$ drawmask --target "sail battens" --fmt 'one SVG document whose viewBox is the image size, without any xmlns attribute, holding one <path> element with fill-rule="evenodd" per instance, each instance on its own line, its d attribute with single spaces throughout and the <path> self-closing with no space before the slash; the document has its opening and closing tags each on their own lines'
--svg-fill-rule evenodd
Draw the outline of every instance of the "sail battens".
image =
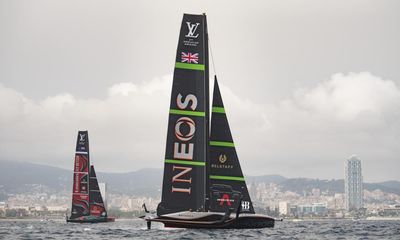
<svg viewBox="0 0 400 240">
<path fill-rule="evenodd" d="M 180 110 L 176 109 L 170 109 L 169 113 L 172 114 L 186 115 L 191 116 L 196 116 L 203 117 L 205 116 L 205 112 L 195 111 Z"/>
<path fill-rule="evenodd" d="M 193 64 L 178 62 L 175 63 L 175 68 L 184 69 L 195 70 L 204 71 L 205 69 L 205 65 L 203 64 Z"/>
<path fill-rule="evenodd" d="M 74 152 L 77 154 L 86 154 L 87 156 L 88 152 L 80 151 L 79 151 Z"/>
<path fill-rule="evenodd" d="M 210 179 L 221 180 L 225 180 L 240 181 L 245 181 L 244 177 L 227 176 L 214 175 L 210 175 Z"/>
<path fill-rule="evenodd" d="M 196 161 L 188 160 L 179 160 L 169 159 L 165 159 L 165 163 L 176 164 L 190 165 L 195 166 L 205 166 L 205 162 Z"/>
<path fill-rule="evenodd" d="M 235 147 L 234 143 L 232 142 L 216 141 L 210 141 L 209 144 L 211 146 L 229 147 Z"/>
<path fill-rule="evenodd" d="M 215 113 L 221 113 L 225 114 L 225 109 L 222 107 L 212 107 L 212 112 Z"/>
</svg>

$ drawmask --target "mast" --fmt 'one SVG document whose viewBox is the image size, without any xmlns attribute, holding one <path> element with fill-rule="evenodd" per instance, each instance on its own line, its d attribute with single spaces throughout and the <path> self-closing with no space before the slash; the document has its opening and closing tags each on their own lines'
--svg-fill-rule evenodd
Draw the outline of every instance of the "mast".
<svg viewBox="0 0 400 240">
<path fill-rule="evenodd" d="M 208 103 L 206 91 L 208 87 L 208 57 L 205 15 L 196 15 L 184 14 L 182 22 L 177 50 L 172 89 L 169 116 L 163 181 L 162 200 L 157 209 L 158 215 L 188 210 L 199 211 L 205 211 L 205 197 L 206 193 L 205 182 L 207 155 L 208 136 L 207 117 Z"/>
<path fill-rule="evenodd" d="M 210 173 L 209 154 L 209 147 L 210 125 L 210 119 L 209 115 L 210 111 L 209 82 L 209 43 L 207 23 L 206 15 L 207 14 L 203 13 L 204 19 L 204 45 L 205 45 L 204 49 L 204 53 L 205 59 L 204 57 L 205 65 L 205 104 L 206 108 L 205 115 L 205 123 L 206 121 L 205 134 L 206 138 L 205 151 L 206 158 L 205 160 L 206 164 L 205 171 L 205 211 L 208 211 L 209 207 L 210 190 L 209 177 Z"/>
<path fill-rule="evenodd" d="M 71 219 L 83 216 L 86 216 L 90 214 L 89 207 L 89 169 L 90 163 L 89 150 L 89 146 L 88 131 L 79 131 L 78 133 L 77 140 L 75 158 L 74 166 L 73 183 L 72 198 Z"/>
<path fill-rule="evenodd" d="M 238 205 L 241 201 L 241 212 L 254 213 L 254 210 L 238 158 L 229 125 L 216 76 L 215 75 L 214 86 L 211 123 L 210 146 L 210 176 L 209 174 L 211 196 L 210 203 L 210 210 L 215 212 L 226 212 L 226 208 L 230 208 L 232 211 L 238 209 Z"/>
</svg>

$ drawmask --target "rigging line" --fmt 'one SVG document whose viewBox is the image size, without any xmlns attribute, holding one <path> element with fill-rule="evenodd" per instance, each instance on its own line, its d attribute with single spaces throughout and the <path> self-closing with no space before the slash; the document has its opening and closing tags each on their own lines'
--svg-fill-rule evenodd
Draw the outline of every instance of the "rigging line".
<svg viewBox="0 0 400 240">
<path fill-rule="evenodd" d="M 217 73 L 214 60 L 212 50 L 210 36 L 209 32 L 208 34 L 208 40 L 210 51 L 211 58 L 214 72 L 214 75 L 217 75 Z"/>
</svg>

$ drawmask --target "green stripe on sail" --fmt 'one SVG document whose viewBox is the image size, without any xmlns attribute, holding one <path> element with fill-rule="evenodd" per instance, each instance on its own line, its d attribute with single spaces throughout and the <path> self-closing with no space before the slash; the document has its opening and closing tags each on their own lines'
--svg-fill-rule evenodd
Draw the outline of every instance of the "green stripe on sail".
<svg viewBox="0 0 400 240">
<path fill-rule="evenodd" d="M 215 113 L 225 113 L 225 111 L 223 107 L 212 107 L 212 112 Z"/>
<path fill-rule="evenodd" d="M 183 69 L 196 70 L 204 71 L 205 70 L 205 66 L 202 64 L 193 64 L 178 62 L 175 63 L 175 68 Z"/>
<path fill-rule="evenodd" d="M 229 142 L 215 141 L 211 141 L 209 142 L 210 146 L 214 146 L 229 147 L 235 147 L 233 142 Z"/>
<path fill-rule="evenodd" d="M 203 117 L 205 116 L 205 112 L 194 111 L 180 110 L 174 109 L 170 109 L 169 113 L 172 114 L 176 114 L 192 116 L 198 116 Z"/>
<path fill-rule="evenodd" d="M 244 177 L 240 177 L 228 176 L 210 175 L 210 179 L 221 180 L 225 180 L 240 181 L 245 181 Z"/>
<path fill-rule="evenodd" d="M 188 165 L 199 166 L 205 166 L 205 162 L 194 161 L 188 160 L 179 160 L 169 159 L 165 159 L 165 163 L 178 164 Z"/>
</svg>

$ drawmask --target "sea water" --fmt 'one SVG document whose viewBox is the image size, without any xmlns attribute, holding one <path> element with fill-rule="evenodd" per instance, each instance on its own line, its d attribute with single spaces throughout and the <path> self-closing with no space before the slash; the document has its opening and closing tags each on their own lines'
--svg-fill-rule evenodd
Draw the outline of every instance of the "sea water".
<svg viewBox="0 0 400 240">
<path fill-rule="evenodd" d="M 123 220 L 118 219 L 112 223 L 85 224 L 67 223 L 61 220 L 0 220 L 0 239 L 168 239 L 227 239 L 231 240 L 236 239 L 393 239 L 400 240 L 400 221 L 334 220 L 304 221 L 299 221 L 295 222 L 291 221 L 276 222 L 276 228 L 235 230 L 176 229 L 164 228 L 162 224 L 153 223 L 151 230 L 147 230 L 145 222 L 141 219 Z"/>
</svg>

